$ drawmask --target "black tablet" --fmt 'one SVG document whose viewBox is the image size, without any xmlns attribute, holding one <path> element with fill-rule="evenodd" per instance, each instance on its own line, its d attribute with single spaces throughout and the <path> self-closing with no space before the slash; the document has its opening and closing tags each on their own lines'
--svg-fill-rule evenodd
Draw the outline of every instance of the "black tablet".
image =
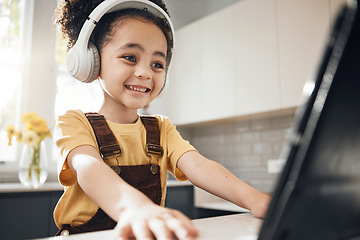
<svg viewBox="0 0 360 240">
<path fill-rule="evenodd" d="M 259 234 L 259 240 L 283 239 L 302 240 L 325 240 L 360 239 L 360 30 L 359 11 L 356 1 L 350 1 L 339 14 L 331 33 L 316 75 L 312 81 L 308 81 L 304 90 L 304 101 L 295 114 L 295 119 L 280 158 L 287 160 L 274 191 L 273 197 Z"/>
</svg>

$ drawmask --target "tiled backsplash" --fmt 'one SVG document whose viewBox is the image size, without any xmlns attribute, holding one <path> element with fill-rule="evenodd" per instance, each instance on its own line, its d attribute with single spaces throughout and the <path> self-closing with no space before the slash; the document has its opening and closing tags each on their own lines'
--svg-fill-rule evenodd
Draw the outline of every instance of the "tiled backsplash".
<svg viewBox="0 0 360 240">
<path fill-rule="evenodd" d="M 269 174 L 267 168 L 267 162 L 271 159 L 278 159 L 279 157 L 289 129 L 293 121 L 294 113 L 287 113 L 286 115 L 282 114 L 277 116 L 267 117 L 255 117 L 244 120 L 239 120 L 222 123 L 207 124 L 194 126 L 185 126 L 177 128 L 183 137 L 188 140 L 201 154 L 210 159 L 218 162 L 227 168 L 235 175 L 244 181 L 263 192 L 272 192 L 277 178 L 277 174 Z"/>
<path fill-rule="evenodd" d="M 210 123 L 198 125 L 177 127 L 183 138 L 189 140 L 192 145 L 203 155 L 210 159 L 218 162 L 228 169 L 239 178 L 263 192 L 272 192 L 274 184 L 278 175 L 267 173 L 267 162 L 271 159 L 278 159 L 288 132 L 293 120 L 294 114 L 290 113 L 269 117 L 256 117 L 219 123 Z M 1 174 L 0 178 L 0 182 L 9 182 L 18 181 L 17 174 L 15 173 Z M 56 175 L 48 178 L 56 181 Z"/>
</svg>

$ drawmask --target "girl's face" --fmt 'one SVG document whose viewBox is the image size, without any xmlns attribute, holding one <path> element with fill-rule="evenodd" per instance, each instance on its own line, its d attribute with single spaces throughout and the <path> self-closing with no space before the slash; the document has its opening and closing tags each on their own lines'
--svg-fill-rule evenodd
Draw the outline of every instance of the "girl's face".
<svg viewBox="0 0 360 240">
<path fill-rule="evenodd" d="M 105 104 L 111 104 L 112 107 L 119 106 L 129 109 L 138 109 L 144 107 L 158 96 L 164 84 L 165 78 L 167 43 L 165 36 L 161 30 L 153 23 L 145 20 L 133 18 L 129 18 L 121 21 L 117 25 L 116 30 L 110 41 L 100 50 L 101 61 L 100 76 L 100 83 L 105 93 Z"/>
</svg>

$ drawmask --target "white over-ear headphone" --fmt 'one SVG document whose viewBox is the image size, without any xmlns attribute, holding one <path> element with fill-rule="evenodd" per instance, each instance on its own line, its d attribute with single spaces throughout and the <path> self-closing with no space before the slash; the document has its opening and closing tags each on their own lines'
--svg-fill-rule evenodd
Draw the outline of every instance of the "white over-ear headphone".
<svg viewBox="0 0 360 240">
<path fill-rule="evenodd" d="M 81 29 L 79 36 L 74 46 L 69 51 L 67 57 L 67 68 L 71 76 L 83 82 L 90 83 L 98 77 L 100 68 L 100 56 L 97 47 L 92 43 L 89 40 L 93 30 L 101 17 L 107 13 L 118 11 L 124 9 L 134 9 L 146 10 L 158 17 L 165 18 L 171 28 L 171 32 L 166 34 L 169 41 L 172 41 L 172 46 L 174 46 L 174 29 L 171 21 L 169 17 L 163 9 L 154 3 L 147 0 L 105 0 L 94 9 L 88 17 Z M 172 51 L 168 51 L 167 62 L 168 67 L 171 59 Z"/>
</svg>

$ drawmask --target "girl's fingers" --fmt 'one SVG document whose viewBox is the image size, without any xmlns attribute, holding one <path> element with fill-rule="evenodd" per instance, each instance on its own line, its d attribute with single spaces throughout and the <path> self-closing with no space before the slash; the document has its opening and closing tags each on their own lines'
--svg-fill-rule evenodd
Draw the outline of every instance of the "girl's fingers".
<svg viewBox="0 0 360 240">
<path fill-rule="evenodd" d="M 168 227 L 164 220 L 158 219 L 153 219 L 149 221 L 149 226 L 155 236 L 157 240 L 165 240 L 174 239 L 174 236 L 172 232 Z"/>
<path fill-rule="evenodd" d="M 196 238 L 198 235 L 198 231 L 194 226 L 190 219 L 181 212 L 177 210 L 173 210 L 173 218 L 169 219 L 170 220 L 168 223 L 169 227 L 175 232 L 176 232 L 176 230 L 186 229 L 186 232 L 188 235 Z M 177 220 L 179 221 L 174 221 L 174 219 Z"/>
<path fill-rule="evenodd" d="M 154 219 L 154 221 L 149 222 L 149 227 L 153 232 L 157 239 L 178 239 L 185 240 L 196 239 L 198 235 L 198 230 L 194 226 L 189 218 L 182 213 L 176 210 L 170 210 L 164 214 L 163 214 L 161 218 Z"/>
<path fill-rule="evenodd" d="M 192 224 L 189 220 L 187 221 L 179 221 L 178 219 L 174 218 L 166 220 L 166 223 L 169 228 L 175 235 L 178 239 L 196 239 L 196 238 L 198 235 L 198 231 Z"/>
<path fill-rule="evenodd" d="M 115 231 L 115 239 L 120 240 L 131 240 L 133 235 L 131 226 L 128 222 L 128 224 L 117 224 L 114 231 Z"/>
<path fill-rule="evenodd" d="M 142 217 L 137 214 L 132 213 L 132 216 L 128 216 L 126 215 L 122 217 L 115 228 L 115 232 L 117 237 L 116 239 L 127 240 L 134 239 L 151 240 L 149 239 L 166 240 L 172 239 L 191 240 L 196 239 L 198 235 L 198 231 L 193 225 L 190 219 L 180 212 L 176 210 L 173 210 L 161 208 L 156 210 L 162 210 L 158 211 L 151 209 L 145 213 Z M 154 212 L 158 214 L 150 214 Z"/>
<path fill-rule="evenodd" d="M 139 221 L 133 224 L 132 229 L 134 235 L 136 239 L 153 240 L 154 238 L 152 233 L 148 226 L 147 222 L 144 220 L 140 221 Z"/>
</svg>

